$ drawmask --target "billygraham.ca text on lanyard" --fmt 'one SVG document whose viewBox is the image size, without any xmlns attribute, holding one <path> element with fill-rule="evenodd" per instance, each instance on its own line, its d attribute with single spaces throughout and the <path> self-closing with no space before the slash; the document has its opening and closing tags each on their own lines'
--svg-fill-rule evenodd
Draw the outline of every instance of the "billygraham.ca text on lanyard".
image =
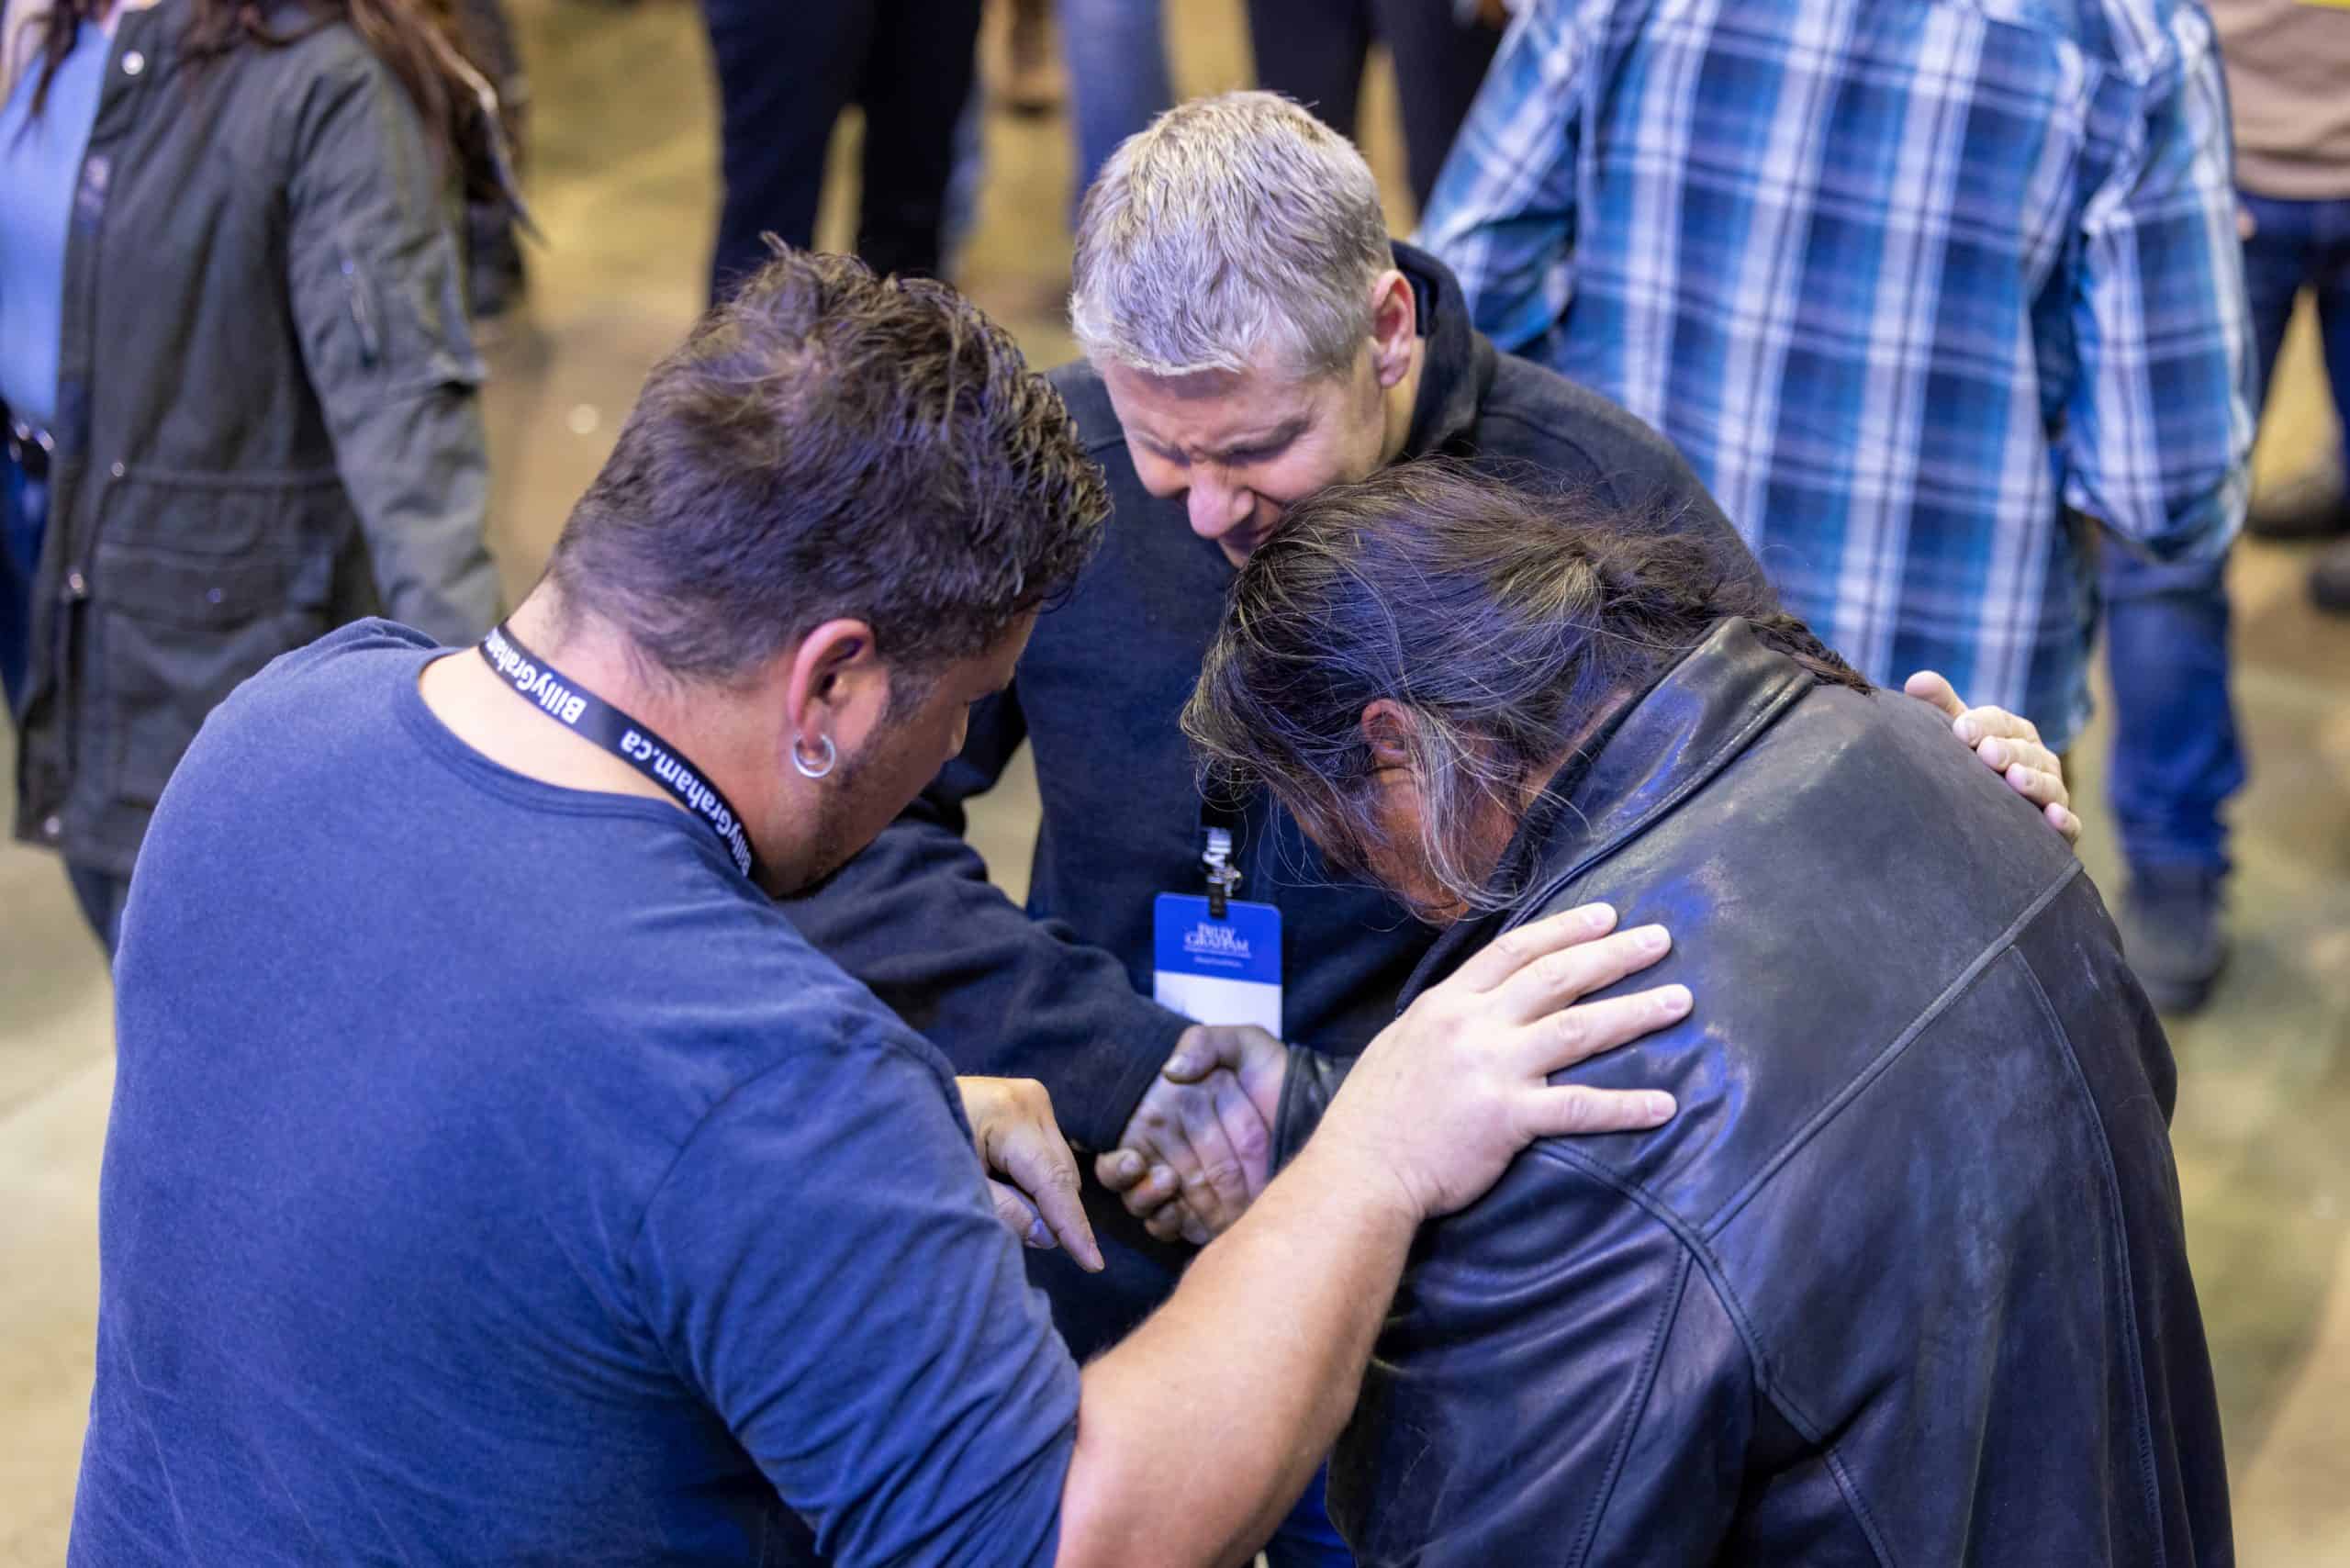
<svg viewBox="0 0 2350 1568">
<path fill-rule="evenodd" d="M 757 864 L 742 821 L 726 798 L 691 763 L 655 732 L 563 675 L 522 644 L 503 622 L 477 645 L 483 659 L 516 691 L 574 731 L 616 755 L 661 786 L 717 834 L 741 873 L 757 881 Z"/>
</svg>

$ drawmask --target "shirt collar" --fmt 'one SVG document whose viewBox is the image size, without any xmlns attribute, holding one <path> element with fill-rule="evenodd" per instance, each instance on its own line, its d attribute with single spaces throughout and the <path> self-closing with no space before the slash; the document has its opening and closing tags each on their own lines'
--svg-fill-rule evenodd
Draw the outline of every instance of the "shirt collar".
<svg viewBox="0 0 2350 1568">
<path fill-rule="evenodd" d="M 55 0 L 0 0 L 0 102 L 6 102 L 26 73 L 39 61 L 47 19 L 55 7 Z M 108 26 L 117 25 L 125 15 L 151 8 L 161 0 L 117 0 L 107 18 Z"/>
<path fill-rule="evenodd" d="M 1434 256 L 1401 241 L 1391 242 L 1395 264 L 1414 289 L 1424 348 L 1420 384 L 1402 456 L 1408 459 L 1436 454 L 1466 455 L 1472 443 L 1480 410 L 1495 375 L 1496 350 L 1473 326 L 1459 284 L 1453 274 Z"/>
<path fill-rule="evenodd" d="M 1507 908 L 1465 919 L 1446 931 L 1420 962 L 1398 1000 L 1398 1011 L 1494 937 L 1541 913 L 1561 887 L 1642 832 L 1715 778 L 1816 683 L 1809 673 L 1761 643 L 1744 618 L 1726 620 L 1606 725 L 1562 767 L 1521 822 L 1495 872 L 1495 885 L 1517 890 Z"/>
</svg>

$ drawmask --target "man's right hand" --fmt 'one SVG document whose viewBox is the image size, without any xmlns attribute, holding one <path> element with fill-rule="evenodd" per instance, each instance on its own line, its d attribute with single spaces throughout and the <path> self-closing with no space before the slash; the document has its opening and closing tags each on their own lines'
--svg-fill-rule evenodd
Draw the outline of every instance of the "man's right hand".
<svg viewBox="0 0 2350 1568">
<path fill-rule="evenodd" d="M 1549 1084 L 1548 1075 L 1686 1017 L 1693 1002 L 1687 988 L 1673 985 L 1592 1002 L 1578 1000 L 1652 965 L 1670 949 L 1670 937 L 1656 924 L 1610 935 L 1616 913 L 1606 905 L 1590 905 L 1526 925 L 1494 941 L 1443 983 L 1426 991 L 1363 1052 L 1326 1113 L 1307 1151 L 1349 1159 L 1364 1182 L 1393 1182 L 1398 1200 L 1416 1220 L 1451 1213 L 1483 1196 L 1520 1150 L 1539 1137 L 1646 1129 L 1669 1119 L 1676 1107 L 1667 1092 Z"/>
<path fill-rule="evenodd" d="M 1276 1120 L 1289 1058 L 1285 1045 L 1256 1026 L 1196 1025 L 1186 1030 L 1121 1135 L 1120 1146 L 1096 1159 L 1095 1175 L 1158 1239 L 1203 1245 L 1234 1223 L 1269 1181 Z"/>
</svg>

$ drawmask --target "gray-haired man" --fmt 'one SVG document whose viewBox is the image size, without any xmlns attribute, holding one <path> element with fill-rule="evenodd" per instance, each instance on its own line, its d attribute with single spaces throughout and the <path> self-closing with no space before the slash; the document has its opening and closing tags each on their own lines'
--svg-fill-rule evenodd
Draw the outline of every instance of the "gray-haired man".
<svg viewBox="0 0 2350 1568">
<path fill-rule="evenodd" d="M 1204 808 L 1176 720 L 1215 630 L 1233 571 L 1304 495 L 1402 460 L 1443 454 L 1495 473 L 1588 488 L 1661 526 L 1729 533 L 1729 525 L 1678 454 L 1639 419 L 1531 363 L 1498 353 L 1470 323 L 1452 276 L 1428 255 L 1389 241 L 1373 174 L 1354 148 L 1287 99 L 1245 92 L 1183 105 L 1122 146 L 1085 200 L 1076 253 L 1072 316 L 1087 360 L 1053 376 L 1109 479 L 1114 506 L 1104 548 L 1067 603 L 1041 618 L 1011 689 L 975 709 L 965 752 L 867 852 L 793 913 L 802 930 L 934 1041 L 961 1070 L 1042 1079 L 1072 1137 L 1107 1156 L 1100 1170 L 1163 1238 L 1203 1238 L 1238 1212 L 1280 1157 L 1277 1106 L 1293 1064 L 1325 1060 L 1224 1016 L 1213 1031 L 1152 1000 L 1180 934 L 1158 928 L 1160 895 L 1202 895 L 1210 830 L 1231 833 L 1237 901 L 1277 907 L 1281 1037 L 1332 1057 L 1356 1053 L 1386 1020 L 1433 934 L 1399 924 L 1379 891 L 1333 878 L 1287 815 L 1260 799 L 1226 820 Z M 1106 1277 L 1038 1262 L 1062 1328 L 1080 1355 L 1109 1342 L 1163 1297 L 1188 1254 L 1108 1222 Z M 1024 739 L 1034 747 L 1044 814 L 1025 913 L 988 885 L 980 857 L 962 840 L 963 801 L 992 786 Z M 1937 680 L 1935 693 L 1981 755 L 2068 832 L 2076 831 L 2053 757 L 2009 714 L 1963 708 Z M 1194 1086 L 1161 1075 L 1173 1052 L 1182 1078 L 1218 1061 L 1233 1068 Z"/>
</svg>

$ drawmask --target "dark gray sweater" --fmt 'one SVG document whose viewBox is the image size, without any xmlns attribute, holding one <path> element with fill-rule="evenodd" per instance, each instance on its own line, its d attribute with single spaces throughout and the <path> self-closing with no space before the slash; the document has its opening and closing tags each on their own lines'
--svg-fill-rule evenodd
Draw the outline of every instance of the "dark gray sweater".
<svg viewBox="0 0 2350 1568">
<path fill-rule="evenodd" d="M 1046 1084 L 1064 1130 L 1094 1149 L 1111 1148 L 1187 1021 L 1152 1002 L 1153 901 L 1160 891 L 1202 892 L 1196 773 L 1176 722 L 1218 623 L 1234 571 L 1214 545 L 1190 532 L 1182 501 L 1153 498 L 1140 485 L 1099 375 L 1078 364 L 1053 375 L 1109 481 L 1114 507 L 1104 546 L 1070 599 L 1041 619 L 1009 691 L 975 711 L 965 752 L 871 848 L 790 913 L 807 935 L 930 1038 L 961 1072 L 1032 1077 Z M 1395 257 L 1416 288 L 1427 352 L 1406 457 L 1447 454 L 1509 474 L 1595 487 L 1616 501 L 1719 534 L 1742 554 L 1728 522 L 1675 449 L 1633 416 L 1549 371 L 1499 352 L 1471 326 L 1452 275 L 1426 253 L 1398 243 Z M 1397 993 L 1434 936 L 1374 889 L 1333 879 L 1287 813 L 1261 800 L 1247 812 L 1237 858 L 1246 875 L 1239 897 L 1275 903 L 1282 911 L 1285 1037 L 1330 1053 L 1354 1054 L 1393 1016 Z M 992 787 L 1024 738 L 1033 746 L 1044 814 L 1025 913 L 989 885 L 980 857 L 963 841 L 964 801 Z M 1081 1326 L 1058 1313 L 1080 1355 L 1120 1331 L 1171 1285 L 1105 1238 L 1128 1305 Z"/>
</svg>

